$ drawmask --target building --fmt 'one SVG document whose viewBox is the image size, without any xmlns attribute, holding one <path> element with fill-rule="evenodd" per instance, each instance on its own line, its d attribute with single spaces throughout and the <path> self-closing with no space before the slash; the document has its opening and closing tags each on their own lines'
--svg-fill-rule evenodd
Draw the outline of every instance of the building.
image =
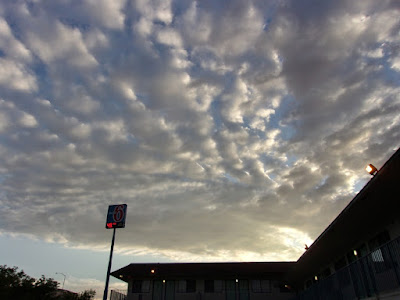
<svg viewBox="0 0 400 300">
<path fill-rule="evenodd" d="M 397 151 L 365 186 L 297 261 L 295 266 L 288 274 L 287 279 L 297 290 L 302 291 L 297 299 L 361 299 L 365 298 L 378 299 L 400 299 L 400 204 L 400 150 Z"/>
<path fill-rule="evenodd" d="M 128 283 L 128 300 L 213 300 L 224 299 L 228 300 L 245 299 L 275 299 L 284 300 L 292 298 L 295 294 L 289 288 L 285 281 L 285 276 L 289 272 L 296 262 L 253 262 L 251 263 L 173 263 L 151 264 L 131 264 L 112 273 L 112 275 Z"/>
<path fill-rule="evenodd" d="M 400 150 L 397 151 L 374 176 L 296 262 L 225 263 L 177 263 L 155 264 L 131 264 L 112 273 L 113 276 L 128 283 L 127 300 L 178 300 L 182 299 L 205 300 L 228 300 L 289 299 L 298 300 L 319 299 L 323 300 L 336 299 L 400 299 L 400 205 L 396 202 L 400 202 Z"/>
</svg>

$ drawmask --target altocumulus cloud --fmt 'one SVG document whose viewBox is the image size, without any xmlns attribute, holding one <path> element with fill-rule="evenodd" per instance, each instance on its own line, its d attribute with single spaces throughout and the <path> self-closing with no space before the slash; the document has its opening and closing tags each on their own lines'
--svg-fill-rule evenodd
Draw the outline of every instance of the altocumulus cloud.
<svg viewBox="0 0 400 300">
<path fill-rule="evenodd" d="M 29 235 L 71 246 L 102 249 L 109 246 L 109 236 L 104 234 L 105 211 L 110 203 L 128 203 L 127 228 L 119 233 L 120 251 L 131 254 L 149 253 L 178 260 L 274 260 L 296 259 L 303 251 L 304 243 L 310 243 L 351 199 L 368 178 L 361 169 L 371 160 L 380 167 L 399 145 L 400 132 L 399 1 L 385 1 L 302 1 L 144 1 L 1 1 L 0 10 L 0 232 Z"/>
</svg>

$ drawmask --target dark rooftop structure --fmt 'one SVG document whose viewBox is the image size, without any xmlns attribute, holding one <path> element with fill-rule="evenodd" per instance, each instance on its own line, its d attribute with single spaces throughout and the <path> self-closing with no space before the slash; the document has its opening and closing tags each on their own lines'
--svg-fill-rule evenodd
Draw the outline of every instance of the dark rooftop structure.
<svg viewBox="0 0 400 300">
<path fill-rule="evenodd" d="M 135 277 L 144 278 L 153 278 L 157 279 L 172 278 L 178 279 L 203 278 L 205 279 L 212 278 L 239 279 L 244 278 L 257 278 L 274 279 L 278 278 L 283 279 L 285 275 L 294 266 L 295 262 L 233 262 L 229 263 L 145 263 L 131 264 L 111 273 L 111 275 L 126 282 Z"/>
</svg>

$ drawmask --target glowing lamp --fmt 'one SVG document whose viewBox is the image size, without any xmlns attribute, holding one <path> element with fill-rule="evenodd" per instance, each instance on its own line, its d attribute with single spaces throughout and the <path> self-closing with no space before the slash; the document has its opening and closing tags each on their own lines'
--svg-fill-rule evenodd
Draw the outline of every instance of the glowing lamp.
<svg viewBox="0 0 400 300">
<path fill-rule="evenodd" d="M 374 165 L 370 164 L 368 165 L 367 165 L 365 169 L 366 169 L 366 170 L 369 174 L 374 175 L 378 172 L 377 168 Z"/>
</svg>

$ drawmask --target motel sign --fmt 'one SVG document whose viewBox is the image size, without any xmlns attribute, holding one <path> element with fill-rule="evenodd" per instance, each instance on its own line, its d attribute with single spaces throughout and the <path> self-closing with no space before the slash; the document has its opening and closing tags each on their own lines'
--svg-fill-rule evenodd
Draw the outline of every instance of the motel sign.
<svg viewBox="0 0 400 300">
<path fill-rule="evenodd" d="M 117 228 L 125 228 L 125 224 L 127 205 L 125 204 L 120 204 L 118 205 L 110 205 L 108 209 L 106 224 L 106 228 L 108 229 Z"/>
</svg>

